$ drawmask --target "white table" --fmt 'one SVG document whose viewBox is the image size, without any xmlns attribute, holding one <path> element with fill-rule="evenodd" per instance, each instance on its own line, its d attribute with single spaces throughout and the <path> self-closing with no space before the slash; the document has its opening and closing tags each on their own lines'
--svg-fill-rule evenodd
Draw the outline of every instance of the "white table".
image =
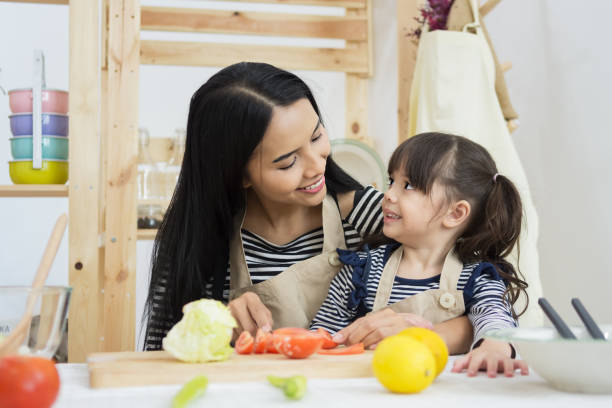
<svg viewBox="0 0 612 408">
<path fill-rule="evenodd" d="M 487 407 L 501 408 L 548 407 L 555 408 L 612 407 L 612 395 L 569 394 L 553 389 L 540 377 L 532 371 L 529 376 L 487 378 L 483 372 L 473 379 L 463 374 L 450 373 L 453 357 L 446 368 L 431 386 L 419 394 L 409 395 L 392 394 L 384 389 L 375 378 L 341 379 L 309 379 L 307 393 L 301 401 L 288 401 L 281 391 L 263 382 L 210 383 L 203 397 L 190 406 L 195 407 L 235 407 L 239 408 L 260 407 L 324 407 L 421 408 L 430 407 L 434 408 Z M 181 386 L 156 386 L 121 388 L 90 389 L 86 364 L 58 364 L 61 381 L 60 394 L 54 408 L 73 407 L 77 408 L 118 407 L 140 408 L 170 407 L 172 398 Z"/>
</svg>

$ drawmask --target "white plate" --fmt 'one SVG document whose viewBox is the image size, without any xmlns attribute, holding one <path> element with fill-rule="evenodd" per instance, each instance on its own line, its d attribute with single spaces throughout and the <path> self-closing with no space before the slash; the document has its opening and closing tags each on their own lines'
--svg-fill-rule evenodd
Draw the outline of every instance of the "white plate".
<svg viewBox="0 0 612 408">
<path fill-rule="evenodd" d="M 372 185 L 379 190 L 383 191 L 387 189 L 387 174 L 386 169 L 379 155 L 371 148 L 367 145 L 356 140 L 348 139 L 335 139 L 331 141 L 332 151 L 332 156 L 335 162 L 359 182 L 365 186 Z"/>
</svg>

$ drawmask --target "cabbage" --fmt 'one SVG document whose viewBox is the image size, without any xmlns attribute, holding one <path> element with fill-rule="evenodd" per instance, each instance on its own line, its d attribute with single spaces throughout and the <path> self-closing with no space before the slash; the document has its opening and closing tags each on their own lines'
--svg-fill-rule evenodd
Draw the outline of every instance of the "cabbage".
<svg viewBox="0 0 612 408">
<path fill-rule="evenodd" d="M 238 325 L 227 307 L 221 302 L 210 299 L 203 299 L 187 303 L 183 308 L 183 317 L 167 334 L 162 342 L 163 348 L 179 360 L 190 362 L 222 361 L 227 359 L 233 351 L 230 343 L 232 336 L 232 329 Z"/>
</svg>

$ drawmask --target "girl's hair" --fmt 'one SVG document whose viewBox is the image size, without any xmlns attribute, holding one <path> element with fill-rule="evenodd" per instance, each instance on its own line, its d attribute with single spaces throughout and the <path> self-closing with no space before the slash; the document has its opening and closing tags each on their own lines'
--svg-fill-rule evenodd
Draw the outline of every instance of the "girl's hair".
<svg viewBox="0 0 612 408">
<path fill-rule="evenodd" d="M 268 64 L 243 62 L 229 66 L 215 74 L 195 92 L 191 99 L 188 117 L 185 152 L 179 178 L 171 201 L 157 234 L 153 247 L 151 279 L 144 317 L 149 319 L 147 336 L 151 329 L 151 316 L 176 322 L 181 318 L 183 305 L 193 300 L 201 299 L 209 289 L 215 299 L 222 300 L 227 271 L 231 233 L 241 233 L 234 230 L 234 217 L 245 209 L 245 195 L 243 184 L 247 163 L 256 147 L 260 144 L 272 117 L 274 107 L 290 105 L 303 98 L 308 99 L 319 117 L 319 109 L 310 88 L 297 76 Z M 328 156 L 325 172 L 326 185 L 329 192 L 335 194 L 363 188 Z"/>
<path fill-rule="evenodd" d="M 483 261 L 493 263 L 502 278 L 506 280 L 508 287 L 506 294 L 513 306 L 522 291 L 529 301 L 525 290 L 528 285 L 519 275 L 520 270 L 504 259 L 510 254 L 515 245 L 520 254 L 519 240 L 522 224 L 522 205 L 520 196 L 514 184 L 506 177 L 498 174 L 495 162 L 485 148 L 467 138 L 448 134 L 431 132 L 417 135 L 404 141 L 393 153 L 389 163 L 388 170 L 390 174 L 398 170 L 402 171 L 409 180 L 412 187 L 426 194 L 430 194 L 435 181 L 445 189 L 447 202 L 465 200 L 471 204 L 471 214 L 463 232 L 457 241 L 454 249 L 460 260 L 464 263 Z M 525 312 L 526 307 L 518 315 Z"/>
</svg>

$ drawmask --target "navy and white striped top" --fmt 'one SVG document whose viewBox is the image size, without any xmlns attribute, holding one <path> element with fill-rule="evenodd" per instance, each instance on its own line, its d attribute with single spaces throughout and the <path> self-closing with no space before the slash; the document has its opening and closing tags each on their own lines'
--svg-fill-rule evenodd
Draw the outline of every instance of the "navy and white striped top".
<svg viewBox="0 0 612 408">
<path fill-rule="evenodd" d="M 320 227 L 301 236 L 286 244 L 278 245 L 269 242 L 255 234 L 243 229 L 241 231 L 246 262 L 250 273 L 253 284 L 262 282 L 277 275 L 295 263 L 308 259 L 321 253 L 323 248 L 323 228 Z M 347 218 L 342 221 L 347 248 L 352 249 L 359 247 L 363 237 L 371 235 L 381 230 L 383 217 L 381 206 L 383 193 L 369 186 L 356 192 L 352 209 Z M 155 286 L 154 301 L 152 308 L 152 315 L 149 320 L 149 326 L 145 343 L 145 350 L 155 350 L 161 348 L 161 340 L 172 326 L 172 319 L 159 315 L 160 307 L 155 305 L 164 297 L 166 279 L 160 279 L 161 285 Z M 226 279 L 223 295 L 225 302 L 229 301 L 230 267 L 228 262 Z M 212 297 L 212 285 L 208 285 L 203 297 Z"/>
<path fill-rule="evenodd" d="M 364 292 L 355 298 L 360 282 L 353 277 L 354 266 L 349 264 L 344 265 L 332 281 L 329 290 L 328 295 L 311 324 L 311 329 L 323 328 L 333 334 L 347 326 L 357 318 L 361 312 L 368 312 L 372 311 L 377 290 L 384 266 L 397 244 L 388 244 L 376 248 L 370 251 L 370 265 Z M 474 328 L 474 343 L 481 339 L 486 331 L 517 326 L 517 321 L 513 318 L 511 306 L 504 296 L 506 285 L 492 264 L 483 262 L 464 265 L 457 284 L 457 289 L 463 291 L 466 313 Z M 394 282 L 388 304 L 393 304 L 410 296 L 432 289 L 439 289 L 440 275 L 425 279 L 409 279 L 396 276 Z M 367 257 L 367 252 L 360 251 L 355 253 L 363 262 Z M 348 251 L 339 251 L 343 260 L 347 259 Z M 360 300 L 363 310 L 358 308 Z"/>
</svg>

